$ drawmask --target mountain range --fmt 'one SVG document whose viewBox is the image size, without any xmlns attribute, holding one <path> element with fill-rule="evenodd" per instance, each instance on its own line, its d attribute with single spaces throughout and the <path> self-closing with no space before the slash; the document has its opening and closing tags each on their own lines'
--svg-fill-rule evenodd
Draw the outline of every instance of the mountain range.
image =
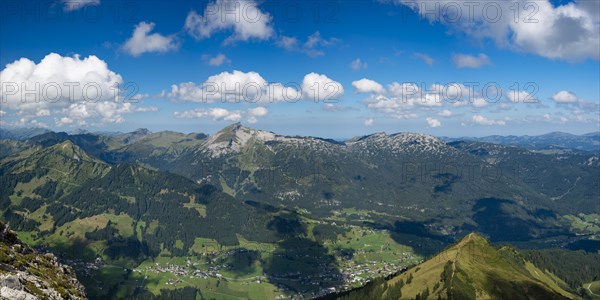
<svg viewBox="0 0 600 300">
<path fill-rule="evenodd" d="M 476 138 L 472 137 L 451 138 L 447 137 L 442 138 L 446 141 L 470 140 L 484 142 L 499 144 L 519 146 L 531 150 L 571 150 L 594 151 L 600 151 L 600 132 L 594 132 L 580 135 L 576 135 L 562 132 L 552 132 L 543 135 L 533 136 L 523 135 L 525 136 L 503 136 L 495 135 Z"/>
<path fill-rule="evenodd" d="M 342 141 L 313 137 L 287 136 L 242 126 L 237 122 L 212 135 L 200 133 L 151 132 L 142 128 L 131 133 L 47 132 L 32 136 L 3 133 L 0 142 L 0 188 L 1 218 L 28 244 L 52 251 L 74 266 L 92 299 L 202 296 L 219 298 L 223 294 L 249 298 L 314 297 L 361 286 L 378 276 L 394 274 L 437 253 L 475 230 L 494 243 L 509 243 L 517 247 L 532 249 L 559 247 L 596 253 L 600 248 L 598 237 L 600 230 L 600 152 L 575 148 L 570 151 L 550 151 L 476 140 L 447 140 L 417 133 L 373 134 Z M 568 293 L 577 294 L 577 287 L 568 286 Z"/>
</svg>

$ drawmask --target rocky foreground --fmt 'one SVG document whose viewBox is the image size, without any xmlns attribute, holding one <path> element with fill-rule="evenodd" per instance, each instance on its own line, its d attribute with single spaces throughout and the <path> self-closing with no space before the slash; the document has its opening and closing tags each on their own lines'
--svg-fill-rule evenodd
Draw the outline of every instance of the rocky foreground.
<svg viewBox="0 0 600 300">
<path fill-rule="evenodd" d="M 21 300 L 50 299 L 87 299 L 84 288 L 78 281 L 72 268 L 65 265 L 60 264 L 54 255 L 38 253 L 20 241 L 14 232 L 9 230 L 5 224 L 0 222 L 0 299 Z"/>
</svg>

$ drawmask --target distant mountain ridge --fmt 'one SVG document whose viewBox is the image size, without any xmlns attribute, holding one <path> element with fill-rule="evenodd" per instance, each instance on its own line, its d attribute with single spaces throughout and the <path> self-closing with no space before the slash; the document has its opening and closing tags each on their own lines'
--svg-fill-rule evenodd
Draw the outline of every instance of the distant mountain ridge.
<svg viewBox="0 0 600 300">
<path fill-rule="evenodd" d="M 0 139 L 21 140 L 26 139 L 45 133 L 50 132 L 50 130 L 43 128 L 9 128 L 11 129 L 4 128 L 0 128 Z"/>
<path fill-rule="evenodd" d="M 598 153 L 579 151 L 550 154 L 519 147 L 478 141 L 462 140 L 450 142 L 433 136 L 415 133 L 379 133 L 358 137 L 342 142 L 313 137 L 288 136 L 251 128 L 235 123 L 212 135 L 194 133 L 188 134 L 166 131 L 154 133 L 142 128 L 133 132 L 108 136 L 89 133 L 74 135 L 50 132 L 17 142 L 0 141 L 7 145 L 5 155 L 21 152 L 32 147 L 48 147 L 68 141 L 78 146 L 90 156 L 109 165 L 126 163 L 136 164 L 181 175 L 196 182 L 215 185 L 233 197 L 285 207 L 293 205 L 319 215 L 329 215 L 332 211 L 348 208 L 371 210 L 396 216 L 406 216 L 427 224 L 427 228 L 441 234 L 454 233 L 468 229 L 466 219 L 484 214 L 480 206 L 492 205 L 501 212 L 503 227 L 487 226 L 496 233 L 487 232 L 495 239 L 512 237 L 504 233 L 515 229 L 519 238 L 544 236 L 545 231 L 559 233 L 557 229 L 563 227 L 557 220 L 550 223 L 536 215 L 538 211 L 548 210 L 559 215 L 597 212 L 599 199 L 597 179 L 600 162 Z M 510 217 L 508 206 L 515 206 L 529 224 L 530 232 L 518 231 Z M 498 207 L 487 199 L 503 199 Z M 460 194 L 464 199 L 460 202 L 455 196 Z M 482 222 L 486 222 L 486 217 L 477 217 Z M 386 222 L 395 222 L 391 217 Z"/>
<path fill-rule="evenodd" d="M 563 132 L 556 131 L 540 135 L 493 135 L 481 137 L 471 137 L 467 136 L 459 137 L 455 137 L 439 136 L 438 138 L 446 142 L 453 142 L 462 140 L 469 141 L 476 141 L 507 145 L 519 146 L 531 150 L 565 150 L 600 151 L 600 131 L 577 135 Z M 68 134 L 73 135 L 91 134 L 114 138 L 117 137 L 127 143 L 131 143 L 143 138 L 152 134 L 150 130 L 144 128 L 140 128 L 134 131 L 126 133 L 105 131 L 92 132 L 82 129 L 71 130 Z M 37 135 L 45 134 L 54 131 L 43 128 L 0 128 L 0 139 L 23 140 L 31 138 Z M 295 136 L 279 135 L 269 131 L 252 129 L 253 133 L 258 133 L 264 137 L 311 138 L 343 144 L 356 142 L 366 138 L 387 134 L 383 132 L 375 133 L 343 140 L 325 138 L 321 137 Z M 242 126 L 239 122 L 227 127 L 211 136 L 222 135 L 224 131 L 228 131 L 244 129 L 246 131 L 251 128 Z M 411 133 L 398 132 L 400 133 L 388 134 L 392 136 L 401 134 L 406 135 Z M 206 135 L 203 132 L 198 134 Z"/>
<path fill-rule="evenodd" d="M 588 151 L 592 151 L 596 152 L 600 151 L 600 132 L 594 132 L 580 135 L 576 135 L 562 132 L 551 132 L 546 134 L 535 136 L 527 136 L 529 135 L 517 136 L 513 135 L 505 136 L 496 135 L 481 137 L 464 137 L 456 138 L 442 137 L 445 141 L 450 142 L 462 140 L 468 140 L 508 145 L 512 145 L 522 147 L 531 150 L 563 150 L 568 149 Z"/>
</svg>

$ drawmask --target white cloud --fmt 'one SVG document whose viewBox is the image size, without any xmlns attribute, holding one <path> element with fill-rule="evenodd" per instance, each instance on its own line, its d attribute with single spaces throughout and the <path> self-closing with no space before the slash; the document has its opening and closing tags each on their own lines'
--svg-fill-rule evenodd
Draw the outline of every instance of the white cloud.
<svg viewBox="0 0 600 300">
<path fill-rule="evenodd" d="M 72 11 L 80 9 L 85 7 L 89 5 L 98 5 L 100 4 L 100 0 L 62 0 L 63 6 L 66 11 Z"/>
<path fill-rule="evenodd" d="M 242 118 L 240 113 L 237 111 L 232 111 L 222 108 L 213 108 L 209 109 L 198 109 L 190 110 L 182 112 L 175 112 L 174 115 L 177 118 L 200 118 L 209 117 L 216 121 L 224 120 L 227 121 L 238 121 Z"/>
<path fill-rule="evenodd" d="M 546 121 L 550 121 L 552 120 L 552 116 L 551 118 L 550 114 L 544 114 L 543 117 L 544 120 Z"/>
<path fill-rule="evenodd" d="M 577 97 L 574 93 L 564 90 L 562 90 L 552 95 L 552 97 L 551 97 L 555 102 L 560 103 L 574 103 L 578 102 L 578 98 Z"/>
<path fill-rule="evenodd" d="M 1 94 L 4 102 L 0 102 L 2 106 L 17 110 L 35 112 L 41 109 L 46 109 L 50 106 L 66 106 L 73 102 L 89 100 L 104 101 L 115 100 L 115 87 L 123 82 L 122 76 L 110 70 L 106 62 L 93 55 L 82 59 L 78 54 L 71 57 L 64 56 L 54 53 L 50 53 L 41 60 L 38 64 L 26 58 L 22 58 L 7 65 L 0 73 L 3 82 Z"/>
<path fill-rule="evenodd" d="M 0 102 L 0 107 L 11 110 L 15 110 L 26 120 L 32 122 L 43 123 L 33 118 L 54 117 L 58 125 L 74 124 L 89 119 L 107 123 L 124 121 L 123 115 L 138 112 L 156 111 L 154 107 L 140 107 L 129 102 L 124 102 L 122 97 L 117 97 L 120 93 L 118 87 L 123 81 L 122 77 L 109 69 L 107 63 L 95 56 L 90 56 L 82 59 L 77 55 L 70 57 L 64 57 L 58 54 L 52 53 L 46 56 L 38 64 L 26 58 L 22 58 L 6 66 L 0 73 L 3 83 L 1 94 L 7 102 Z M 29 94 L 21 93 L 22 89 L 30 90 Z"/>
<path fill-rule="evenodd" d="M 102 123 L 108 124 L 109 123 L 121 123 L 125 121 L 125 117 L 122 115 L 140 112 L 154 112 L 159 110 L 155 107 L 137 107 L 130 103 L 117 103 L 113 101 L 103 101 L 105 102 L 89 103 L 78 103 L 72 104 L 62 110 L 62 113 L 72 120 L 76 120 L 83 121 L 87 119 L 97 119 Z"/>
<path fill-rule="evenodd" d="M 268 110 L 264 107 L 255 107 L 257 108 L 249 109 L 247 110 L 248 115 L 255 117 L 263 117 L 267 115 L 268 114 Z"/>
<path fill-rule="evenodd" d="M 366 69 L 368 68 L 368 64 L 366 62 L 362 62 L 360 58 L 357 58 L 351 62 L 351 68 L 354 70 Z"/>
<path fill-rule="evenodd" d="M 475 56 L 467 54 L 454 54 L 452 58 L 454 64 L 459 68 L 479 68 L 486 65 L 491 65 L 491 61 L 486 54 L 480 53 L 479 55 Z"/>
<path fill-rule="evenodd" d="M 255 72 L 244 72 L 236 70 L 232 72 L 223 72 L 219 74 L 211 76 L 204 82 L 198 85 L 192 82 L 182 83 L 176 85 L 172 85 L 170 92 L 163 92 L 163 95 L 170 99 L 179 101 L 202 102 L 210 103 L 215 102 L 240 102 L 261 103 L 282 102 L 280 101 L 296 102 L 302 98 L 302 92 L 299 90 L 300 84 L 294 84 L 284 85 L 280 83 L 269 83 L 259 74 Z"/>
<path fill-rule="evenodd" d="M 433 58 L 432 58 L 428 55 L 424 53 L 413 53 L 413 57 L 421 60 L 425 63 L 430 66 L 432 66 L 434 63 L 435 62 Z"/>
<path fill-rule="evenodd" d="M 309 36 L 305 42 L 301 42 L 298 38 L 294 37 L 285 36 L 281 36 L 277 39 L 276 44 L 279 47 L 292 52 L 298 52 L 303 53 L 311 57 L 319 57 L 325 55 L 324 48 L 332 47 L 340 44 L 342 42 L 340 40 L 334 37 L 326 39 L 322 37 L 320 32 L 316 30 L 316 32 Z"/>
<path fill-rule="evenodd" d="M 259 118 L 262 118 L 268 115 L 268 110 L 264 107 L 255 107 L 257 108 L 249 109 L 246 111 L 246 115 L 248 123 L 253 124 L 258 122 Z"/>
<path fill-rule="evenodd" d="M 364 123 L 365 126 L 372 126 L 374 124 L 374 120 L 373 118 L 369 118 L 365 120 Z"/>
<path fill-rule="evenodd" d="M 533 95 L 525 91 L 521 91 L 511 90 L 507 93 L 507 97 L 511 102 L 516 103 L 530 103 L 537 102 L 537 98 Z"/>
<path fill-rule="evenodd" d="M 427 117 L 426 120 L 429 127 L 433 128 L 440 127 L 442 125 L 440 121 L 431 117 Z"/>
<path fill-rule="evenodd" d="M 407 82 L 403 83 L 395 82 L 387 85 L 387 88 L 383 88 L 380 83 L 367 79 L 362 79 L 351 83 L 357 93 L 372 93 L 363 102 L 368 109 L 383 113 L 391 117 L 404 119 L 409 118 L 413 118 L 416 116 L 415 111 L 420 110 L 430 112 L 439 112 L 438 115 L 442 117 L 448 118 L 453 116 L 453 112 L 447 109 L 442 109 L 442 107 L 454 108 L 465 107 L 470 107 L 476 111 L 489 107 L 492 103 L 496 107 L 500 107 L 506 109 L 505 105 L 496 98 L 497 94 L 489 95 L 483 94 L 481 89 L 478 90 L 472 86 L 468 86 L 458 83 L 450 83 L 446 85 L 437 84 L 433 84 L 428 87 L 412 82 Z"/>
<path fill-rule="evenodd" d="M 499 120 L 489 119 L 481 115 L 474 115 L 473 117 L 472 115 L 472 120 L 475 124 L 484 125 L 504 125 L 506 124 L 504 120 Z"/>
<path fill-rule="evenodd" d="M 473 98 L 471 103 L 473 107 L 477 108 L 481 108 L 487 106 L 489 103 L 486 98 L 482 97 L 477 97 Z"/>
<path fill-rule="evenodd" d="M 255 108 L 246 110 L 245 112 L 238 110 L 230 110 L 222 108 L 196 109 L 186 111 L 182 112 L 175 112 L 174 115 L 175 118 L 210 118 L 215 121 L 239 122 L 244 116 L 250 124 L 255 123 L 260 119 L 268 115 L 268 110 L 263 107 L 257 107 Z"/>
<path fill-rule="evenodd" d="M 196 11 L 190 11 L 185 21 L 184 29 L 193 37 L 198 40 L 205 39 L 211 37 L 214 33 L 224 31 L 233 31 L 233 34 L 225 40 L 225 44 L 232 43 L 238 41 L 247 41 L 252 39 L 261 40 L 265 40 L 269 38 L 274 34 L 274 30 L 272 26 L 272 18 L 269 13 L 261 11 L 258 7 L 258 2 L 251 0 L 217 0 L 214 2 L 210 2 L 204 10 L 203 15 L 199 15 Z"/>
<path fill-rule="evenodd" d="M 438 115 L 444 117 L 450 117 L 454 114 L 449 110 L 444 110 L 440 112 L 439 111 Z"/>
<path fill-rule="evenodd" d="M 209 65 L 214 66 L 219 66 L 225 63 L 231 63 L 231 60 L 227 58 L 224 54 L 220 53 L 213 57 L 212 57 L 209 55 L 205 55 L 203 56 L 203 60 L 207 62 Z"/>
<path fill-rule="evenodd" d="M 56 121 L 56 125 L 59 126 L 61 126 L 71 124 L 73 123 L 73 120 L 67 117 L 63 117 Z"/>
<path fill-rule="evenodd" d="M 35 115 L 38 117 L 42 117 L 49 116 L 50 114 L 50 110 L 46 109 L 40 109 Z"/>
<path fill-rule="evenodd" d="M 128 40 L 127 40 L 123 46 L 124 51 L 129 54 L 136 57 L 144 53 L 155 52 L 162 53 L 172 51 L 179 49 L 180 44 L 176 39 L 175 35 L 165 36 L 158 33 L 149 34 L 154 28 L 156 24 L 152 23 L 140 22 L 135 28 L 132 37 Z"/>
<path fill-rule="evenodd" d="M 289 51 L 291 51 L 296 50 L 300 42 L 297 38 L 294 37 L 282 36 L 278 39 L 276 44 L 280 47 Z"/>
<path fill-rule="evenodd" d="M 600 59 L 600 4 L 596 1 L 574 1 L 554 6 L 549 0 L 531 1 L 526 0 L 508 1 L 497 1 L 490 4 L 475 3 L 469 0 L 445 0 L 432 2 L 427 0 L 395 0 L 395 3 L 404 5 L 418 11 L 423 18 L 427 18 L 433 22 L 441 22 L 450 28 L 452 32 L 462 33 L 475 39 L 492 39 L 498 46 L 520 51 L 531 53 L 548 58 L 575 61 L 591 58 L 596 60 Z M 451 11 L 461 13 L 447 13 Z"/>
<path fill-rule="evenodd" d="M 344 89 L 341 83 L 333 80 L 323 74 L 318 74 L 313 72 L 306 75 L 303 80 L 302 87 L 302 91 L 305 98 L 316 101 L 334 101 L 338 100 L 344 93 Z"/>
<path fill-rule="evenodd" d="M 352 86 L 355 88 L 355 92 L 358 93 L 377 93 L 381 94 L 385 93 L 385 90 L 382 85 L 375 81 L 365 78 L 355 81 L 352 82 Z"/>
</svg>

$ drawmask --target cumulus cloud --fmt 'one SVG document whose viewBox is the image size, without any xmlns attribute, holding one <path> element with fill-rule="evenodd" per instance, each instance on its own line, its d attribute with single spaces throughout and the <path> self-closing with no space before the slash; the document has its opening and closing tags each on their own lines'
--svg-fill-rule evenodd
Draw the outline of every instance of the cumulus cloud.
<svg viewBox="0 0 600 300">
<path fill-rule="evenodd" d="M 385 113 L 393 117 L 403 119 L 416 118 L 416 114 L 412 110 L 418 107 L 426 107 L 441 106 L 442 104 L 441 99 L 438 94 L 423 92 L 418 85 L 411 83 L 399 83 L 395 82 L 387 86 L 387 90 L 374 93 L 367 98 L 364 102 L 369 109 Z M 377 86 L 370 83 L 371 86 Z"/>
<path fill-rule="evenodd" d="M 317 31 L 311 35 L 303 42 L 295 37 L 281 36 L 277 39 L 276 44 L 279 47 L 292 52 L 298 52 L 303 53 L 311 57 L 317 57 L 325 55 L 324 49 L 330 47 L 335 46 L 340 44 L 342 42 L 340 40 L 334 37 L 330 38 L 323 38 L 320 33 L 321 32 Z"/>
<path fill-rule="evenodd" d="M 267 108 L 263 107 L 255 107 L 257 108 L 250 109 L 247 111 L 248 115 L 255 117 L 263 117 L 267 115 L 268 113 L 268 112 Z"/>
<path fill-rule="evenodd" d="M 198 109 L 190 110 L 182 112 L 175 112 L 174 115 L 177 118 L 202 118 L 209 117 L 216 121 L 223 120 L 236 122 L 242 119 L 241 114 L 237 111 L 232 111 L 222 108 L 211 108 L 209 109 Z"/>
<path fill-rule="evenodd" d="M 507 97 L 511 102 L 516 103 L 530 103 L 537 102 L 537 98 L 532 94 L 526 91 L 523 91 L 511 90 L 507 93 Z"/>
<path fill-rule="evenodd" d="M 253 103 L 296 102 L 302 99 L 318 101 L 336 101 L 344 94 L 344 89 L 341 83 L 331 79 L 324 74 L 310 73 L 305 76 L 301 83 L 289 83 L 285 84 L 268 82 L 258 72 L 244 72 L 235 70 L 231 72 L 224 72 L 211 76 L 205 81 L 199 84 L 189 82 L 172 85 L 170 91 L 163 91 L 162 96 L 178 101 L 201 102 L 211 103 L 216 102 L 248 102 Z"/>
<path fill-rule="evenodd" d="M 429 127 L 433 128 L 440 127 L 442 125 L 440 121 L 436 119 L 431 117 L 427 117 L 426 120 Z"/>
<path fill-rule="evenodd" d="M 290 86 L 285 86 L 280 83 L 269 83 L 259 74 L 255 72 L 244 72 L 236 70 L 232 72 L 223 72 L 219 74 L 211 76 L 205 81 L 198 85 L 192 82 L 182 83 L 176 85 L 172 85 L 170 92 L 164 92 L 165 96 L 171 99 L 180 101 L 201 102 L 205 102 L 209 103 L 216 102 L 261 102 L 266 103 L 270 102 L 289 101 L 291 102 L 299 100 L 302 96 L 296 85 Z"/>
<path fill-rule="evenodd" d="M 475 56 L 467 54 L 454 54 L 452 58 L 454 64 L 459 68 L 479 68 L 486 65 L 491 65 L 491 61 L 486 54 L 480 53 L 479 55 Z"/>
<path fill-rule="evenodd" d="M 42 117 L 49 116 L 50 114 L 50 110 L 46 109 L 40 109 L 40 111 L 39 109 L 35 115 L 38 117 Z"/>
<path fill-rule="evenodd" d="M 532 53 L 546 58 L 578 61 L 590 58 L 596 60 L 600 59 L 600 4 L 596 1 L 572 1 L 562 4 L 554 4 L 550 0 L 530 1 L 526 0 L 506 1 L 499 1 L 488 3 L 477 3 L 467 0 L 452 1 L 446 0 L 433 2 L 426 0 L 394 0 L 395 3 L 408 7 L 433 22 L 440 22 L 450 28 L 452 32 L 458 32 L 479 40 L 492 39 L 498 46 L 524 52 Z"/>
<path fill-rule="evenodd" d="M 154 112 L 159 110 L 155 107 L 137 107 L 130 103 L 120 103 L 105 101 L 104 102 L 90 103 L 75 103 L 63 109 L 62 112 L 68 119 L 78 121 L 79 124 L 85 124 L 87 119 L 99 120 L 99 122 L 107 124 L 110 123 L 123 123 L 125 120 L 124 115 L 139 112 Z M 57 125 L 62 125 L 59 123 L 70 124 L 73 122 L 65 123 L 67 122 L 57 122 Z"/>
<path fill-rule="evenodd" d="M 438 115 L 444 117 L 451 117 L 453 115 L 452 111 L 448 110 L 444 110 L 440 112 L 439 111 Z"/>
<path fill-rule="evenodd" d="M 50 53 L 37 64 L 26 58 L 22 58 L 6 66 L 0 73 L 3 82 L 1 94 L 3 100 L 0 105 L 4 109 L 15 110 L 25 119 L 38 122 L 35 117 L 45 117 L 54 116 L 58 125 L 72 124 L 76 121 L 82 121 L 86 119 L 103 122 L 123 122 L 123 114 L 156 110 L 156 108 L 138 107 L 131 103 L 124 103 L 119 86 L 123 81 L 121 76 L 108 68 L 107 63 L 95 56 L 81 58 L 78 54 L 71 57 L 64 56 L 54 53 Z"/>
<path fill-rule="evenodd" d="M 72 124 L 74 121 L 71 119 L 67 117 L 62 117 L 56 121 L 56 125 L 60 127 L 66 125 Z"/>
<path fill-rule="evenodd" d="M 472 99 L 471 103 L 474 108 L 479 108 L 486 107 L 489 103 L 485 98 L 481 97 L 476 97 Z"/>
<path fill-rule="evenodd" d="M 364 123 L 365 126 L 372 126 L 374 124 L 374 120 L 373 118 L 369 118 L 365 120 Z"/>
<path fill-rule="evenodd" d="M 362 62 L 360 58 L 356 58 L 358 59 L 353 60 L 350 65 L 353 70 L 367 69 L 368 68 L 368 64 L 366 62 Z"/>
<path fill-rule="evenodd" d="M 483 89 L 476 89 L 476 86 L 468 86 L 458 83 L 450 83 L 445 85 L 439 84 L 432 84 L 428 86 L 411 82 L 406 82 L 402 83 L 396 82 L 389 84 L 385 88 L 377 82 L 364 78 L 351 83 L 357 93 L 371 93 L 363 102 L 366 106 L 369 109 L 384 113 L 392 117 L 404 119 L 416 117 L 415 111 L 419 110 L 431 112 L 440 109 L 445 106 L 457 108 L 464 107 L 470 107 L 474 110 L 481 110 L 493 104 L 497 107 L 501 105 L 498 95 L 491 93 L 485 94 Z M 450 117 L 454 114 L 448 109 L 443 109 L 438 115 L 446 118 Z M 497 89 L 501 90 L 500 86 L 496 86 Z"/>
<path fill-rule="evenodd" d="M 136 57 L 144 53 L 148 53 L 152 52 L 163 53 L 179 49 L 180 44 L 177 40 L 175 35 L 164 36 L 158 33 L 151 33 L 155 26 L 155 23 L 140 22 L 135 28 L 132 37 L 126 41 L 122 48 L 127 53 Z"/>
<path fill-rule="evenodd" d="M 180 112 L 175 112 L 174 115 L 175 118 L 209 118 L 215 121 L 237 122 L 246 117 L 249 123 L 254 123 L 258 122 L 258 119 L 268 116 L 268 110 L 264 107 L 256 107 L 245 111 L 235 110 L 230 110 L 223 108 L 196 109 Z"/>
<path fill-rule="evenodd" d="M 63 6 L 66 11 L 74 11 L 85 7 L 91 5 L 98 5 L 100 4 L 100 0 L 62 0 Z"/>
<path fill-rule="evenodd" d="M 202 16 L 195 11 L 189 12 L 185 21 L 184 29 L 193 37 L 198 40 L 209 38 L 215 33 L 223 31 L 231 31 L 234 33 L 225 40 L 225 44 L 232 43 L 238 41 L 246 41 L 254 39 L 259 40 L 265 40 L 271 37 L 274 33 L 272 22 L 272 18 L 270 14 L 259 9 L 257 2 L 252 0 L 217 0 L 214 2 L 210 2 L 205 9 Z"/>
<path fill-rule="evenodd" d="M 504 125 L 506 124 L 504 120 L 499 120 L 489 119 L 481 115 L 473 115 L 472 118 L 473 123 L 480 125 Z"/>
<path fill-rule="evenodd" d="M 306 75 L 303 80 L 302 87 L 302 91 L 304 95 L 305 99 L 308 99 L 316 101 L 334 101 L 339 100 L 344 93 L 344 89 L 341 83 L 338 82 L 331 79 L 325 75 L 312 72 Z"/>
<path fill-rule="evenodd" d="M 225 63 L 231 63 L 231 60 L 227 58 L 224 54 L 220 53 L 215 56 L 205 55 L 202 56 L 203 60 L 207 62 L 209 65 L 214 66 L 220 66 Z"/>
<path fill-rule="evenodd" d="M 50 105 L 58 106 L 67 104 L 76 101 L 94 100 L 99 101 L 115 99 L 115 87 L 123 82 L 122 76 L 110 70 L 106 62 L 93 55 L 82 59 L 78 54 L 72 57 L 62 56 L 55 53 L 50 53 L 37 63 L 26 58 L 22 58 L 7 65 L 0 73 L 3 82 L 1 94 L 5 102 L 1 104 L 11 109 L 35 111 L 46 108 Z"/>
<path fill-rule="evenodd" d="M 435 62 L 433 58 L 432 58 L 428 55 L 424 53 L 413 53 L 413 57 L 423 61 L 425 63 L 430 66 L 432 66 L 434 63 Z"/>
<path fill-rule="evenodd" d="M 258 119 L 264 117 L 268 115 L 268 110 L 264 107 L 255 107 L 257 108 L 249 109 L 247 111 L 247 121 L 252 124 L 258 122 Z"/>
<path fill-rule="evenodd" d="M 599 118 L 600 104 L 598 101 L 588 101 L 580 98 L 574 93 L 566 90 L 562 90 L 555 93 L 550 97 L 556 104 L 558 108 L 568 110 L 571 116 L 570 119 L 577 121 L 588 120 L 594 120 L 598 121 Z"/>
<path fill-rule="evenodd" d="M 551 99 L 558 103 L 576 103 L 578 100 L 577 96 L 573 93 L 565 90 L 562 90 L 552 95 Z"/>
<path fill-rule="evenodd" d="M 362 78 L 362 79 L 355 81 L 352 82 L 352 86 L 355 88 L 355 92 L 358 93 L 377 93 L 381 94 L 385 93 L 385 90 L 382 85 L 375 81 L 366 78 Z"/>
</svg>

